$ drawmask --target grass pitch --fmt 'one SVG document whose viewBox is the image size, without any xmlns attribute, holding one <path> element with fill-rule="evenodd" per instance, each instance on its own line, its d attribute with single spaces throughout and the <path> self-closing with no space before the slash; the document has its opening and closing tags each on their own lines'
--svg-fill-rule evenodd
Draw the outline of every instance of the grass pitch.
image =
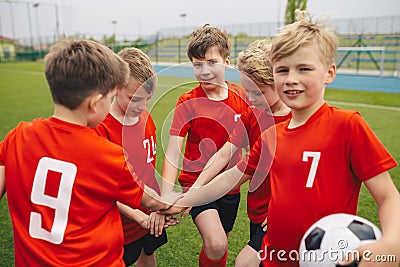
<svg viewBox="0 0 400 267">
<path fill-rule="evenodd" d="M 7 64 L 0 64 L 0 140 L 14 127 L 21 121 L 29 121 L 35 118 L 52 116 L 53 108 L 50 92 L 44 76 L 43 63 L 11 63 Z M 400 162 L 400 94 L 378 93 L 327 89 L 326 94 L 327 103 L 348 109 L 356 109 L 360 111 L 382 142 L 397 161 Z M 167 230 L 169 242 L 156 251 L 158 266 L 162 267 L 171 266 L 198 266 L 198 255 L 201 248 L 201 238 L 189 215 L 177 227 L 172 227 Z M 157 89 L 149 108 L 157 125 L 158 137 L 157 169 L 160 173 L 164 156 L 163 152 L 167 145 L 169 127 L 168 123 L 172 117 L 171 111 L 175 105 L 179 95 L 195 86 L 190 80 L 176 77 L 159 77 Z M 227 266 L 233 266 L 235 257 L 248 241 L 249 229 L 248 219 L 246 213 L 246 199 L 247 183 L 242 188 L 242 199 L 234 228 L 229 239 L 229 256 Z M 3 198 L 0 203 L 0 266 L 13 266 L 13 239 L 11 222 L 8 213 L 6 198 Z M 358 215 L 370 220 L 379 226 L 376 203 L 363 185 L 360 196 Z M 400 171 L 398 167 L 390 172 L 398 189 L 400 189 Z"/>
</svg>

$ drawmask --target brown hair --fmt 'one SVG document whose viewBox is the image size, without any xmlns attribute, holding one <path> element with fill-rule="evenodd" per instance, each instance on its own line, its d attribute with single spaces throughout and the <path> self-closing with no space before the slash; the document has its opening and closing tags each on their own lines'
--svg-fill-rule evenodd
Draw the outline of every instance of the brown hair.
<svg viewBox="0 0 400 267">
<path fill-rule="evenodd" d="M 118 54 L 124 61 L 128 63 L 130 71 L 130 77 L 134 79 L 141 84 L 148 93 L 153 92 L 156 84 L 156 74 L 151 62 L 150 58 L 143 52 L 139 49 L 131 47 L 132 48 L 125 48 L 118 53 Z"/>
<path fill-rule="evenodd" d="M 270 86 L 274 86 L 273 73 L 271 59 L 270 60 L 271 52 L 271 42 L 267 38 L 262 40 L 257 40 L 252 42 L 246 49 L 239 53 L 238 60 L 238 69 L 245 74 L 254 82 L 261 84 L 265 84 Z"/>
<path fill-rule="evenodd" d="M 128 65 L 122 59 L 106 46 L 100 44 L 90 40 L 69 40 L 63 39 L 54 44 L 50 49 L 50 51 L 45 57 L 45 73 L 50 89 L 54 103 L 62 105 L 72 110 L 76 109 L 83 101 L 95 91 L 105 95 L 116 87 L 122 87 L 127 84 L 129 77 L 129 72 Z"/>
<path fill-rule="evenodd" d="M 207 49 L 214 46 L 217 46 L 221 56 L 225 59 L 230 56 L 231 47 L 231 43 L 229 39 L 226 31 L 223 31 L 215 27 L 211 27 L 208 23 L 203 26 L 192 33 L 189 39 L 187 47 L 187 54 L 191 62 L 193 58 L 204 59 L 205 55 Z"/>
<path fill-rule="evenodd" d="M 331 65 L 334 61 L 336 50 L 338 46 L 338 39 L 334 29 L 326 25 L 326 20 L 318 20 L 314 23 L 311 17 L 307 12 L 296 10 L 297 21 L 291 24 L 284 26 L 279 34 L 274 39 L 272 47 L 272 62 L 273 62 L 282 58 L 290 55 L 305 44 L 316 42 L 320 50 L 321 62 L 326 66 Z"/>
</svg>

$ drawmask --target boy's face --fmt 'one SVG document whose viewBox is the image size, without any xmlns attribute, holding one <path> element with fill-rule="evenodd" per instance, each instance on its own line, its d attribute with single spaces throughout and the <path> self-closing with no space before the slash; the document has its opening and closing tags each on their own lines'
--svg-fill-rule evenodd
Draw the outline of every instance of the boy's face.
<svg viewBox="0 0 400 267">
<path fill-rule="evenodd" d="M 336 68 L 335 63 L 328 67 L 324 66 L 321 60 L 321 55 L 318 46 L 314 42 L 301 47 L 292 54 L 279 60 L 273 61 L 273 71 L 275 87 L 280 97 L 285 104 L 294 110 L 300 110 L 320 106 L 323 102 L 325 86 L 334 80 L 336 73 Z"/>
<path fill-rule="evenodd" d="M 153 95 L 153 92 L 149 93 L 144 89 L 138 81 L 131 77 L 127 85 L 119 90 L 116 96 L 116 100 L 121 110 L 125 111 L 125 115 L 131 118 L 138 117 L 147 107 L 149 101 Z"/>
<path fill-rule="evenodd" d="M 240 78 L 241 83 L 245 90 L 248 98 L 257 109 L 261 110 L 266 109 L 277 101 L 279 97 L 274 87 L 264 84 L 257 84 L 252 81 L 246 76 L 241 73 Z"/>
<path fill-rule="evenodd" d="M 212 46 L 207 49 L 205 55 L 203 59 L 193 58 L 192 62 L 194 69 L 194 74 L 197 80 L 201 85 L 204 90 L 212 90 L 225 85 L 225 70 L 229 65 L 230 61 L 230 57 L 223 58 L 220 53 L 217 46 Z"/>
<path fill-rule="evenodd" d="M 87 127 L 93 128 L 97 126 L 106 116 L 110 111 L 111 103 L 113 98 L 116 94 L 118 88 L 114 88 L 113 90 L 109 92 L 105 95 L 101 96 L 96 103 L 95 108 L 95 115 L 89 119 Z M 98 93 L 95 93 L 93 97 L 97 97 Z"/>
</svg>

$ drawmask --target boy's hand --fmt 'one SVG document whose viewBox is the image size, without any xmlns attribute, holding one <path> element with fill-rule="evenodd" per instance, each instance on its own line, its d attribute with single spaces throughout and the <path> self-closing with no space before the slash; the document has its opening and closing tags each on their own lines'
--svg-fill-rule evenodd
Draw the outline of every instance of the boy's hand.
<svg viewBox="0 0 400 267">
<path fill-rule="evenodd" d="M 162 233 L 164 228 L 165 222 L 165 215 L 158 214 L 157 212 L 151 212 L 149 216 L 149 220 L 148 221 L 150 234 L 155 236 L 156 237 L 160 236 Z"/>
<path fill-rule="evenodd" d="M 159 212 L 160 214 L 169 215 L 173 215 L 178 214 L 182 212 L 187 209 L 187 207 L 177 206 L 179 205 L 174 205 L 168 208 L 169 209 L 161 210 Z"/>
<path fill-rule="evenodd" d="M 268 225 L 267 224 L 268 219 L 266 216 L 265 220 L 261 223 L 262 228 L 263 226 L 263 231 L 266 232 L 267 230 Z"/>
<path fill-rule="evenodd" d="M 165 221 L 164 228 L 166 228 L 170 226 L 174 226 L 180 223 L 180 220 L 176 218 L 171 215 L 165 215 Z"/>
<path fill-rule="evenodd" d="M 135 221 L 144 229 L 149 229 L 149 215 L 143 212 L 138 212 L 137 214 L 136 212 L 135 218 L 130 218 L 130 219 Z"/>
</svg>

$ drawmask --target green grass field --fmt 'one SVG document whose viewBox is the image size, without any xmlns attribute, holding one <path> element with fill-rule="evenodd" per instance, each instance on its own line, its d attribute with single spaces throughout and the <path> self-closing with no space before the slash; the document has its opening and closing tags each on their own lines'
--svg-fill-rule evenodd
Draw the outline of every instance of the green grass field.
<svg viewBox="0 0 400 267">
<path fill-rule="evenodd" d="M 50 93 L 43 72 L 43 63 L 12 63 L 8 64 L 0 64 L 0 141 L 4 135 L 21 121 L 28 121 L 38 117 L 47 117 L 52 114 L 53 108 Z M 398 162 L 400 162 L 400 94 L 376 93 L 328 89 L 326 93 L 326 102 L 345 108 L 359 110 L 385 146 Z M 197 260 L 201 245 L 201 239 L 190 217 L 186 217 L 179 226 L 168 228 L 168 243 L 156 251 L 158 266 L 162 267 L 171 266 L 197 266 Z M 175 77 L 159 77 L 157 91 L 150 106 L 151 112 L 158 127 L 157 168 L 160 172 L 163 160 L 163 150 L 166 146 L 166 142 L 168 138 L 168 122 L 164 126 L 165 121 L 169 121 L 171 117 L 171 112 L 180 94 L 194 86 L 189 80 Z M 235 257 L 248 240 L 248 221 L 246 213 L 246 184 L 242 188 L 242 198 L 237 219 L 229 240 L 229 253 L 228 266 L 233 266 Z M 13 266 L 13 242 L 11 222 L 8 213 L 6 198 L 3 198 L 0 203 L 0 266 L 4 267 Z M 379 225 L 377 217 L 377 209 L 374 201 L 367 191 L 363 186 L 359 203 L 359 215 L 366 218 Z M 400 190 L 400 171 L 398 167 L 390 171 L 396 186 Z"/>
</svg>

